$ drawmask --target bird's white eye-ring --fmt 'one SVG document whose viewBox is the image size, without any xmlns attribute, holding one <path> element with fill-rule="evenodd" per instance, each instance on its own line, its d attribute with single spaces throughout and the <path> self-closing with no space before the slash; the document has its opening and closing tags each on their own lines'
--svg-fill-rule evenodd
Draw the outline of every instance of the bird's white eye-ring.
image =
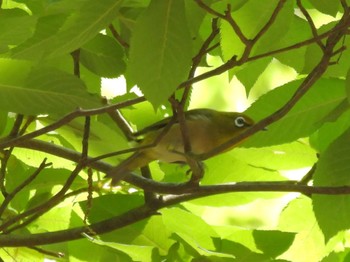
<svg viewBox="0 0 350 262">
<path fill-rule="evenodd" d="M 245 118 L 240 116 L 236 118 L 235 117 L 234 123 L 235 121 L 235 125 L 240 128 L 241 127 L 243 127 L 247 124 Z"/>
</svg>

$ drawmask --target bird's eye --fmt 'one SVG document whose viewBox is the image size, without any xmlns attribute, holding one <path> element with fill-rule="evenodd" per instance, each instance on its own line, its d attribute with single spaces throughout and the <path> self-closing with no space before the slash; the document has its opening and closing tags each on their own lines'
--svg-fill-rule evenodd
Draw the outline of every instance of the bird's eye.
<svg viewBox="0 0 350 262">
<path fill-rule="evenodd" d="M 234 120 L 236 126 L 240 128 L 241 127 L 243 127 L 247 124 L 244 118 L 245 117 L 240 117 L 242 116 L 238 117 Z"/>
</svg>

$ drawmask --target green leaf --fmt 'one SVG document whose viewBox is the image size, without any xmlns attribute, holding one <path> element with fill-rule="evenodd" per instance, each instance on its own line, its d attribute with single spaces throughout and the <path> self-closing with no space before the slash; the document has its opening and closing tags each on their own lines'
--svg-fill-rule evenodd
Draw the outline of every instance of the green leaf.
<svg viewBox="0 0 350 262">
<path fill-rule="evenodd" d="M 350 104 L 350 67 L 347 73 L 346 76 L 345 84 L 346 88 L 346 90 L 347 98 Z"/>
<path fill-rule="evenodd" d="M 243 7 L 232 13 L 233 18 L 246 38 L 250 39 L 254 38 L 257 34 L 268 21 L 270 18 L 278 2 L 279 1 L 273 0 L 269 1 L 249 0 Z M 236 55 L 240 58 L 245 47 L 239 37 L 228 22 L 222 20 L 220 29 L 221 39 L 221 47 L 224 59 L 227 60 Z M 260 48 L 261 50 L 271 47 L 271 43 L 274 43 L 277 39 L 281 38 L 286 31 L 287 31 L 285 25 L 289 24 L 292 13 L 287 8 L 283 8 L 284 15 L 279 18 L 280 22 L 273 25 L 275 31 L 279 31 L 277 34 L 271 31 L 271 35 L 267 30 L 268 37 L 259 41 Z M 292 8 L 292 4 L 288 4 L 289 7 Z"/>
<path fill-rule="evenodd" d="M 222 239 L 217 244 L 219 250 L 224 253 L 231 254 L 235 259 L 231 258 L 226 260 L 214 260 L 216 259 L 211 260 L 212 257 L 210 257 L 210 261 L 226 262 L 233 261 L 249 261 L 260 262 L 269 261 L 267 256 L 254 252 L 245 246 L 240 243 L 229 241 L 226 239 Z"/>
<path fill-rule="evenodd" d="M 8 120 L 8 112 L 2 111 L 0 109 L 0 134 L 1 136 L 6 129 L 7 124 Z"/>
<path fill-rule="evenodd" d="M 224 20 L 220 20 L 220 45 L 222 54 L 224 61 L 226 61 L 230 59 L 234 56 L 236 56 L 240 58 L 244 52 L 245 46 L 241 41 L 228 22 Z"/>
<path fill-rule="evenodd" d="M 350 66 L 350 51 L 349 49 L 345 49 L 337 56 L 337 60 L 338 62 L 328 68 L 324 75 L 325 76 L 329 77 L 344 78 L 344 76 L 346 76 Z M 343 46 L 349 46 L 350 44 L 350 39 L 346 38 L 343 41 L 336 46 L 336 49 L 340 48 Z M 331 26 L 334 23 L 330 23 Z M 328 26 L 327 29 L 329 29 Z"/>
<path fill-rule="evenodd" d="M 124 53 L 122 47 L 114 40 L 106 35 L 98 34 L 97 36 L 83 46 L 80 51 L 80 62 L 87 68 L 92 72 L 102 77 L 112 78 L 117 77 L 124 72 L 126 66 L 124 59 Z"/>
<path fill-rule="evenodd" d="M 131 41 L 130 50 L 130 62 L 127 69 L 127 77 L 128 85 L 136 83 L 150 102 L 156 108 L 162 103 L 166 102 L 169 97 L 176 89 L 181 82 L 185 80 L 190 68 L 192 51 L 192 47 L 191 35 L 187 25 L 183 0 L 153 0 L 148 8 L 137 21 Z"/>
<path fill-rule="evenodd" d="M 235 182 L 250 181 L 283 180 L 283 177 L 276 172 L 265 168 L 261 168 L 255 166 L 248 162 L 242 161 L 241 159 L 234 157 L 240 155 L 239 153 L 235 153 L 235 149 L 230 152 L 228 152 L 222 155 L 211 158 L 205 161 L 207 166 L 205 176 L 201 181 L 204 184 L 215 184 L 222 183 Z"/>
<path fill-rule="evenodd" d="M 322 152 L 326 150 L 330 143 L 334 141 L 337 138 L 350 127 L 350 112 L 349 110 L 346 112 L 335 121 L 330 122 L 326 123 L 319 129 L 313 134 L 310 137 L 310 143 L 318 152 Z"/>
<path fill-rule="evenodd" d="M 294 13 L 294 5 L 293 1 L 286 1 L 283 6 L 275 20 L 265 33 L 262 36 L 258 41 L 254 54 L 259 54 L 267 52 L 273 50 L 277 49 L 277 47 L 281 45 L 280 42 L 288 32 L 291 25 L 293 21 Z M 264 10 L 263 15 L 265 15 L 266 8 L 269 8 L 269 14 L 266 14 L 268 19 L 271 19 L 272 12 L 276 7 L 279 1 L 262 1 L 254 0 L 252 4 L 257 5 L 255 4 L 261 5 L 262 10 L 257 9 L 260 7 L 251 7 L 250 9 L 255 11 L 255 18 L 251 18 L 254 20 L 261 16 L 261 11 Z M 261 26 L 265 25 L 267 22 L 264 17 L 264 22 Z"/>
<path fill-rule="evenodd" d="M 0 255 L 2 260 L 5 261 L 16 261 L 14 260 L 21 261 L 25 261 L 23 260 L 32 261 L 44 261 L 46 256 L 44 254 L 40 253 L 35 250 L 26 248 L 2 248 L 0 251 Z"/>
<path fill-rule="evenodd" d="M 330 144 L 326 151 L 322 154 L 317 165 L 317 168 L 314 175 L 314 186 L 350 186 L 350 180 L 349 174 L 350 170 L 350 163 L 349 159 L 350 151 L 350 128 L 339 137 L 332 144 Z M 321 195 L 315 194 L 312 196 L 313 202 L 313 209 L 319 225 L 327 241 L 332 237 L 336 235 L 339 231 L 350 229 L 349 213 L 350 214 L 350 195 Z"/>
<path fill-rule="evenodd" d="M 319 79 L 314 85 L 298 102 L 288 114 L 278 121 L 268 126 L 268 131 L 260 132 L 256 134 L 247 141 L 244 145 L 257 147 L 275 145 L 294 141 L 295 139 L 308 136 L 318 128 L 321 123 L 320 121 L 326 116 L 345 99 L 344 81 L 337 79 Z M 275 89 L 260 97 L 245 113 L 257 121 L 275 112 L 283 106 L 292 96 L 302 81 L 298 80 Z M 332 88 L 330 93 L 330 85 Z"/>
<path fill-rule="evenodd" d="M 7 75 L 0 75 L 0 91 L 2 95 L 0 97 L 0 108 L 6 111 L 21 113 L 26 115 L 33 114 L 55 113 L 62 114 L 73 110 L 78 107 L 87 108 L 91 108 L 100 106 L 98 100 L 86 92 L 84 84 L 81 80 L 67 73 L 51 68 L 35 68 L 29 72 L 31 68 L 30 64 L 23 62 L 4 60 L 0 60 L 0 66 L 6 67 Z"/>
<path fill-rule="evenodd" d="M 100 240 L 95 239 L 94 238 L 93 243 L 103 246 L 109 247 L 123 252 L 127 254 L 131 257 L 133 261 L 139 261 L 152 262 L 152 252 L 154 248 L 155 247 L 149 246 L 131 245 L 116 243 L 109 242 L 105 242 Z"/>
<path fill-rule="evenodd" d="M 259 167 L 272 170 L 289 170 L 302 168 L 312 166 L 317 160 L 316 151 L 309 146 L 303 143 L 299 142 L 293 142 L 293 143 L 261 148 L 236 148 L 232 151 L 232 155 L 237 159 L 244 161 L 248 164 L 255 167 Z"/>
<path fill-rule="evenodd" d="M 323 13 L 328 14 L 334 17 L 335 17 L 338 11 L 338 9 L 340 5 L 340 1 L 319 0 L 309 0 L 312 5 L 318 10 Z"/>
<path fill-rule="evenodd" d="M 105 195 L 98 197 L 94 199 L 94 203 L 91 209 L 89 217 L 89 221 L 93 223 L 93 222 L 97 222 L 112 216 L 116 216 L 128 211 L 128 210 L 136 207 L 142 204 L 142 197 L 135 195 L 128 195 L 115 194 L 111 195 Z M 79 203 L 82 209 L 85 210 L 87 204 L 86 200 Z"/>
<path fill-rule="evenodd" d="M 285 36 L 281 40 L 280 38 L 279 45 L 275 49 L 282 48 L 293 45 L 306 40 L 312 37 L 309 25 L 305 20 L 297 16 L 294 16 L 289 27 L 289 29 Z M 293 67 L 298 73 L 303 69 L 305 61 L 304 57 L 308 46 L 303 46 L 298 48 L 293 49 L 287 52 L 283 52 L 275 55 L 276 58 L 284 64 Z"/>
<path fill-rule="evenodd" d="M 240 82 L 244 85 L 244 86 L 248 95 L 250 91 L 257 80 L 266 69 L 269 64 L 270 64 L 271 60 L 271 58 L 267 57 L 269 58 L 260 59 L 256 61 L 249 63 L 243 68 L 236 73 L 236 76 Z"/>
<path fill-rule="evenodd" d="M 111 249 L 101 245 L 95 244 L 94 241 L 97 237 L 93 237 L 93 241 L 87 241 L 86 238 L 78 240 L 73 241 L 69 241 L 66 243 L 68 251 L 70 256 L 70 260 L 75 261 L 119 261 L 132 262 L 131 258 L 124 253 L 116 250 Z M 78 221 L 79 225 L 70 225 L 73 226 L 81 226 L 81 218 L 77 218 L 72 215 L 72 219 L 73 218 Z"/>
<path fill-rule="evenodd" d="M 349 69 L 350 63 L 349 59 L 350 57 L 350 50 L 343 50 L 334 59 L 338 61 L 334 65 L 330 66 L 324 74 L 323 73 L 324 77 L 344 78 L 344 75 L 346 75 Z M 323 54 L 323 52 L 319 46 L 315 43 L 307 46 L 305 57 L 305 64 L 302 72 L 306 74 L 311 72 L 313 69 L 319 62 Z M 326 24 L 318 29 L 318 34 L 326 33 L 332 30 L 335 25 L 336 27 L 336 23 L 337 22 L 333 21 Z M 337 50 L 342 48 L 342 46 L 347 46 L 350 44 L 350 40 L 344 37 L 344 40 L 336 45 L 335 49 Z"/>
<path fill-rule="evenodd" d="M 302 261 L 306 262 L 311 261 L 320 261 L 325 254 L 325 245 L 323 236 L 317 224 L 312 207 L 311 198 L 302 195 L 289 203 L 280 216 L 278 228 L 276 229 L 287 232 L 296 232 L 294 241 L 291 247 L 280 257 L 290 261 Z"/>
<path fill-rule="evenodd" d="M 50 210 L 40 217 L 34 222 L 30 225 L 31 232 L 34 233 L 38 232 L 39 233 L 49 230 L 50 231 L 65 230 L 69 227 L 72 210 L 71 206 L 66 206 L 64 207 L 60 207 L 53 209 Z"/>
<path fill-rule="evenodd" d="M 227 5 L 229 4 L 232 11 L 236 11 L 250 1 L 248 0 L 239 0 L 235 1 L 229 0 L 223 0 L 221 1 L 212 1 L 214 2 L 211 6 L 212 8 L 221 13 L 224 13 L 227 9 Z M 208 2 L 208 1 L 209 0 L 205 1 Z"/>
<path fill-rule="evenodd" d="M 291 245 L 293 242 L 295 235 L 295 233 L 282 232 L 280 231 L 274 230 L 268 231 L 258 230 L 254 230 L 253 233 L 256 245 L 263 253 L 270 256 L 271 257 L 276 257 L 281 254 L 285 252 Z"/>
<path fill-rule="evenodd" d="M 213 250 L 215 249 L 212 237 L 218 237 L 215 231 L 199 217 L 191 213 L 178 208 L 167 208 L 161 210 L 162 217 L 165 224 L 167 228 L 175 233 L 183 239 L 190 245 L 198 251 L 203 254 L 207 254 L 206 250 Z M 192 225 L 196 225 L 195 227 Z"/>
<path fill-rule="evenodd" d="M 65 19 L 68 14 L 60 15 L 52 15 L 47 18 L 51 21 L 48 25 L 43 21 L 39 25 L 35 35 L 25 43 L 13 50 L 13 57 L 17 58 L 32 59 L 50 58 L 71 52 L 77 49 L 90 40 L 110 23 L 115 17 L 116 13 L 120 7 L 121 0 L 108 0 L 100 1 L 86 0 L 80 9 L 76 8 L 70 15 L 68 19 Z M 56 22 L 56 17 L 60 17 L 64 18 L 63 21 L 58 19 Z"/>
<path fill-rule="evenodd" d="M 7 45 L 15 45 L 20 43 L 32 35 L 32 31 L 34 26 L 36 22 L 36 18 L 27 14 L 27 13 L 19 9 L 11 9 L 7 10 L 3 8 L 0 12 L 0 43 Z"/>
<path fill-rule="evenodd" d="M 11 157 L 8 162 L 7 165 L 7 170 L 8 172 L 6 178 L 6 188 L 8 192 L 11 192 L 21 184 L 21 182 L 28 178 L 34 170 L 28 170 L 28 167 L 25 165 L 15 157 Z M 26 190 L 22 190 L 12 199 L 10 207 L 17 211 L 18 213 L 24 210 L 30 198 L 30 192 Z"/>
<path fill-rule="evenodd" d="M 52 48 L 54 39 L 58 33 L 59 29 L 63 25 L 67 18 L 67 14 L 53 14 L 45 16 L 39 18 L 33 36 L 23 43 L 15 48 L 11 50 L 12 54 L 12 58 L 29 59 L 39 59 L 47 55 L 48 51 Z"/>
</svg>

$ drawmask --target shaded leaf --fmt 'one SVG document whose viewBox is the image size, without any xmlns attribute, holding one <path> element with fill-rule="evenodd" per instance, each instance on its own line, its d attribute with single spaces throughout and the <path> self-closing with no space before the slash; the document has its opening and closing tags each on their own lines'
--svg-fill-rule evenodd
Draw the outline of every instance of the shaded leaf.
<svg viewBox="0 0 350 262">
<path fill-rule="evenodd" d="M 0 43 L 7 45 L 14 45 L 19 44 L 26 39 L 32 35 L 32 31 L 34 26 L 36 22 L 36 18 L 27 14 L 27 13 L 19 9 L 2 9 L 0 12 Z"/>
<path fill-rule="evenodd" d="M 214 230 L 199 217 L 189 212 L 182 210 L 178 208 L 168 208 L 166 209 L 162 209 L 161 212 L 163 219 L 164 223 L 168 229 L 174 232 L 178 235 L 194 248 L 198 250 L 202 249 L 203 254 L 206 254 L 205 249 L 210 250 L 215 250 L 214 244 L 211 237 L 217 236 Z M 196 225 L 195 227 L 192 225 Z"/>
<path fill-rule="evenodd" d="M 288 32 L 294 19 L 294 5 L 293 1 L 285 1 L 274 22 L 262 36 L 258 41 L 256 45 L 257 45 L 254 51 L 254 54 L 258 54 L 267 52 L 273 50 L 277 49 L 277 47 L 281 46 L 281 41 Z M 248 2 L 247 6 L 250 4 L 254 5 L 250 9 L 255 12 L 255 17 L 250 18 L 253 20 L 260 20 L 261 11 L 264 10 L 262 15 L 264 16 L 267 8 L 271 12 L 266 14 L 267 16 L 264 21 L 260 26 L 264 26 L 271 17 L 272 13 L 275 9 L 279 2 L 280 1 L 261 1 L 255 0 L 255 3 L 251 1 Z M 258 18 L 256 15 L 259 11 L 257 11 L 259 7 L 255 5 L 262 5 Z"/>
<path fill-rule="evenodd" d="M 318 10 L 323 13 L 328 14 L 334 17 L 335 17 L 338 11 L 338 9 L 340 5 L 340 1 L 319 0 L 309 0 L 312 5 Z"/>
<path fill-rule="evenodd" d="M 0 108 L 4 110 L 28 115 L 33 114 L 56 113 L 60 114 L 70 112 L 78 107 L 87 108 L 91 108 L 101 106 L 96 98 L 86 92 L 84 84 L 81 80 L 67 73 L 51 68 L 34 68 L 32 71 L 30 64 L 22 62 L 2 60 L 0 64 L 6 67 L 7 75 L 0 75 L 0 91 L 2 95 L 0 97 Z M 23 79 L 26 75 L 28 79 Z"/>
<path fill-rule="evenodd" d="M 232 17 L 236 22 L 245 37 L 248 39 L 254 38 L 257 34 L 269 20 L 278 2 L 277 0 L 268 1 L 250 0 L 243 7 L 232 13 Z M 267 31 L 265 36 L 258 41 L 257 53 L 267 51 L 289 30 L 287 30 L 293 14 L 289 11 L 293 9 L 293 4 L 289 1 L 282 9 L 280 16 L 277 18 L 278 22 L 274 23 L 272 27 Z M 224 60 L 227 60 L 236 54 L 240 58 L 245 47 L 239 37 L 228 22 L 222 21 L 220 30 L 221 38 L 221 46 Z"/>
<path fill-rule="evenodd" d="M 139 261 L 152 262 L 152 252 L 154 248 L 154 247 L 150 246 L 130 245 L 111 242 L 106 242 L 99 240 L 95 240 L 92 242 L 98 245 L 105 246 L 115 249 L 116 249 L 125 253 L 131 257 L 133 261 Z"/>
<path fill-rule="evenodd" d="M 63 25 L 67 18 L 67 14 L 54 14 L 45 16 L 39 18 L 33 36 L 26 41 L 20 45 L 16 47 L 11 50 L 12 54 L 12 58 L 29 59 L 40 59 L 46 55 L 52 47 L 52 43 L 56 35 L 57 35 L 60 28 Z"/>
<path fill-rule="evenodd" d="M 279 44 L 275 49 L 286 47 L 306 40 L 312 37 L 308 23 L 303 19 L 297 16 L 294 16 L 289 26 L 289 30 L 281 40 L 280 38 Z M 283 52 L 275 55 L 277 59 L 286 65 L 290 66 L 299 72 L 303 69 L 304 63 L 309 61 L 304 59 L 307 48 L 306 46 L 301 46 L 301 47 L 293 49 L 287 52 Z"/>
<path fill-rule="evenodd" d="M 114 40 L 106 35 L 98 34 L 97 36 L 83 46 L 80 51 L 80 62 L 87 68 L 94 73 L 102 77 L 112 78 L 117 77 L 124 72 L 126 66 L 124 59 L 124 53 L 122 47 Z"/>
<path fill-rule="evenodd" d="M 295 235 L 295 233 L 291 233 L 273 230 L 270 231 L 256 230 L 253 233 L 256 245 L 263 253 L 272 257 L 276 257 L 281 254 L 285 252 L 291 245 L 293 242 Z"/>
<path fill-rule="evenodd" d="M 350 111 L 348 110 L 345 112 L 335 121 L 334 120 L 327 123 L 326 123 L 314 133 L 310 136 L 310 143 L 317 151 L 322 153 L 322 152 L 326 150 L 330 143 L 331 143 L 336 139 L 346 130 L 350 127 Z M 330 118 L 333 115 L 329 115 Z"/>
<path fill-rule="evenodd" d="M 317 165 L 317 168 L 314 175 L 314 186 L 350 186 L 350 180 L 349 174 L 350 170 L 350 163 L 349 159 L 350 151 L 350 129 L 348 129 L 332 143 L 329 146 L 321 156 Z M 349 218 L 350 212 L 350 195 L 318 195 L 316 194 L 312 196 L 313 202 L 313 209 L 319 225 L 327 241 L 334 236 L 340 231 L 345 230 L 350 228 L 350 222 Z"/>
<path fill-rule="evenodd" d="M 187 25 L 183 0 L 153 0 L 148 8 L 137 21 L 131 41 L 130 52 L 130 61 L 127 71 L 127 80 L 129 85 L 137 84 L 144 94 L 154 107 L 158 107 L 162 103 L 166 102 L 168 98 L 176 89 L 181 82 L 185 80 L 190 68 L 192 51 L 191 45 L 191 36 Z"/>
<path fill-rule="evenodd" d="M 33 37 L 13 50 L 13 57 L 16 58 L 35 59 L 50 58 L 68 53 L 80 47 L 91 39 L 109 24 L 115 17 L 115 15 L 119 8 L 121 1 L 119 0 L 110 0 L 100 1 L 86 0 L 80 9 L 76 8 L 70 15 L 68 19 L 66 19 L 68 14 L 47 16 L 43 18 L 44 20 L 39 23 L 37 30 Z M 45 23 L 48 19 L 50 23 Z"/>
</svg>

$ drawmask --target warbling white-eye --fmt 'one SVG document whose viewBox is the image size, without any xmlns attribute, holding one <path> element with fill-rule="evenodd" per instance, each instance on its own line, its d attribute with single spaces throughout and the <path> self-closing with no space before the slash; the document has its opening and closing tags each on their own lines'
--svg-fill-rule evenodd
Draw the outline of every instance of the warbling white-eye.
<svg viewBox="0 0 350 262">
<path fill-rule="evenodd" d="M 222 112 L 209 109 L 196 109 L 185 112 L 185 118 L 188 135 L 193 155 L 202 154 L 210 151 L 226 142 L 239 134 L 254 123 L 252 119 L 242 113 L 232 112 Z M 113 168 L 107 173 L 107 177 L 112 178 L 112 184 L 115 184 L 125 177 L 125 175 L 138 168 L 145 166 L 152 161 L 159 160 L 165 162 L 186 162 L 186 157 L 184 154 L 184 149 L 183 138 L 179 122 L 175 122 L 157 144 L 153 147 L 142 149 L 136 152 L 128 158 L 123 161 L 117 166 Z M 139 143 L 140 146 L 151 144 L 158 137 L 169 122 L 171 118 L 167 118 L 138 132 L 140 134 L 144 134 L 144 138 Z M 228 149 L 233 148 L 237 144 Z"/>
</svg>

